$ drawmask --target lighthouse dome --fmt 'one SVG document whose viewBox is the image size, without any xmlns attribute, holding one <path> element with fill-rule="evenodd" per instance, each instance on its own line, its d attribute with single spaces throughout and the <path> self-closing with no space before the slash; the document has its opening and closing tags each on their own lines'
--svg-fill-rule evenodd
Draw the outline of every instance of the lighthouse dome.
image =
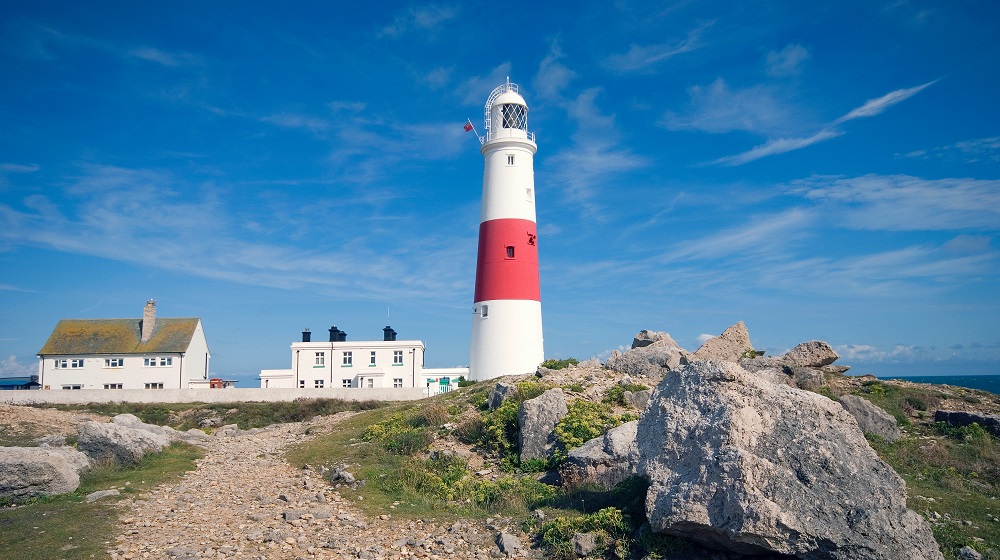
<svg viewBox="0 0 1000 560">
<path fill-rule="evenodd" d="M 516 92 L 512 90 L 508 90 L 497 97 L 492 103 L 495 106 L 510 104 L 515 104 L 527 107 L 525 100 Z"/>
</svg>

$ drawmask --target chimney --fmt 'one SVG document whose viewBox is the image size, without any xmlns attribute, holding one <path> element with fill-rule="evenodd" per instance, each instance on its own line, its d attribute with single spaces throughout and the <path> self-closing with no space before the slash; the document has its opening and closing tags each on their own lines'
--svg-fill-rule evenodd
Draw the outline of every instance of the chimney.
<svg viewBox="0 0 1000 560">
<path fill-rule="evenodd" d="M 396 341 L 396 337 L 397 333 L 391 327 L 387 325 L 383 330 L 384 334 L 384 341 Z"/>
<path fill-rule="evenodd" d="M 141 342 L 148 342 L 154 329 L 156 320 L 156 301 L 151 299 L 146 302 L 143 314 L 143 318 L 141 322 Z"/>
<path fill-rule="evenodd" d="M 302 342 L 310 342 L 311 340 L 311 333 L 309 328 L 307 326 L 302 332 Z"/>
<path fill-rule="evenodd" d="M 332 326 L 329 330 L 329 342 L 335 342 L 339 340 L 339 336 L 340 332 L 336 326 Z"/>
<path fill-rule="evenodd" d="M 342 330 L 338 332 L 338 341 L 342 341 L 340 342 L 346 341 L 346 332 Z"/>
</svg>

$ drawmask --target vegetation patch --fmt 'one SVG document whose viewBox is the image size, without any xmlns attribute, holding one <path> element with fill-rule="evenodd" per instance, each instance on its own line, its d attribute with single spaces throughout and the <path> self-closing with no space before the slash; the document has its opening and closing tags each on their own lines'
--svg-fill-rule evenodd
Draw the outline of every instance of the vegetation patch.
<svg viewBox="0 0 1000 560">
<path fill-rule="evenodd" d="M 540 365 L 545 368 L 553 370 L 557 370 L 564 369 L 572 365 L 578 365 L 579 361 L 574 358 L 569 358 L 565 359 L 550 359 L 543 361 Z"/>
<path fill-rule="evenodd" d="M 201 450 L 189 444 L 175 443 L 158 453 L 147 455 L 142 463 L 131 468 L 101 467 L 82 474 L 79 490 L 70 494 L 42 497 L 22 505 L 4 507 L 0 516 L 0 558 L 31 560 L 108 558 L 107 543 L 112 540 L 118 526 L 116 509 L 112 506 L 117 498 L 110 497 L 91 503 L 86 503 L 85 496 L 95 491 L 117 488 L 124 497 L 140 493 L 163 483 L 178 479 L 186 472 L 195 468 L 195 460 L 202 456 Z"/>
<path fill-rule="evenodd" d="M 646 385 L 631 383 L 617 384 L 610 388 L 602 400 L 605 403 L 625 407 L 629 406 L 624 396 L 626 392 L 637 392 L 649 389 Z"/>
</svg>

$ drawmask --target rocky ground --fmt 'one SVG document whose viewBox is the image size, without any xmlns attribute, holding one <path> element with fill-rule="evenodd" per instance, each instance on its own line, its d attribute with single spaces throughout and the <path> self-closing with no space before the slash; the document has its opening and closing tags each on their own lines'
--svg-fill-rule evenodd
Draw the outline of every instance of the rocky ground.
<svg viewBox="0 0 1000 560">
<path fill-rule="evenodd" d="M 505 556 L 496 545 L 496 536 L 505 529 L 503 521 L 439 523 L 432 520 L 397 519 L 389 513 L 371 519 L 333 489 L 327 478 L 314 470 L 292 468 L 283 457 L 286 447 L 309 439 L 314 434 L 331 428 L 351 413 L 344 413 L 303 423 L 285 424 L 254 431 L 224 430 L 207 444 L 204 458 L 198 461 L 197 468 L 177 483 L 163 485 L 137 498 L 118 502 L 121 513 L 121 531 L 111 552 L 112 559 L 169 558 L 183 560 L 208 558 L 285 559 L 336 559 L 487 558 Z"/>
</svg>

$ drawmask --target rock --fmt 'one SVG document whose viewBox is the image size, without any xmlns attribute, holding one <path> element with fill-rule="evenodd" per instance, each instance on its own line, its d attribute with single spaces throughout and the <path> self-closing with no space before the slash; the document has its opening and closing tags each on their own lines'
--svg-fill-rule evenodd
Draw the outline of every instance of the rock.
<svg viewBox="0 0 1000 560">
<path fill-rule="evenodd" d="M 88 503 L 96 501 L 102 498 L 112 496 L 116 496 L 120 495 L 120 491 L 116 489 L 111 489 L 107 490 L 96 491 L 87 495 L 85 498 Z"/>
<path fill-rule="evenodd" d="M 983 555 L 973 548 L 969 546 L 965 546 L 959 551 L 958 556 L 959 560 L 982 560 Z"/>
<path fill-rule="evenodd" d="M 605 489 L 611 489 L 620 482 L 636 474 L 638 459 L 637 430 L 638 421 L 631 421 L 611 429 L 601 437 L 595 438 L 568 452 L 567 460 L 560 467 L 560 474 L 565 488 L 569 490 L 589 485 L 595 485 Z"/>
<path fill-rule="evenodd" d="M 623 395 L 626 403 L 629 407 L 635 408 L 640 410 L 644 410 L 648 404 L 652 392 L 651 388 L 646 390 L 636 391 L 624 391 Z"/>
<path fill-rule="evenodd" d="M 854 417 L 862 431 L 876 435 L 889 442 L 895 442 L 901 435 L 896 418 L 886 412 L 866 399 L 856 395 L 842 395 L 838 400 L 845 409 Z"/>
<path fill-rule="evenodd" d="M 487 403 L 490 410 L 493 410 L 500 407 L 504 401 L 512 398 L 516 390 L 516 385 L 511 383 L 497 382 L 491 390 L 487 399 Z"/>
<path fill-rule="evenodd" d="M 945 422 L 954 426 L 967 426 L 976 423 L 995 436 L 1000 438 L 1000 415 L 984 415 L 960 411 L 939 410 L 935 412 L 935 422 Z"/>
<path fill-rule="evenodd" d="M 135 429 L 124 425 L 89 421 L 78 425 L 78 449 L 96 463 L 114 462 L 124 467 L 140 463 L 147 453 L 159 452 L 171 442 L 167 436 L 140 429 Z"/>
<path fill-rule="evenodd" d="M 686 358 L 687 363 L 708 360 L 738 362 L 740 358 L 747 350 L 752 348 L 749 335 L 744 323 L 741 321 L 728 328 L 719 336 L 711 338 L 704 343 L 691 355 Z"/>
<path fill-rule="evenodd" d="M 581 558 L 590 556 L 595 550 L 597 546 L 597 540 L 595 534 L 590 532 L 585 533 L 574 533 L 571 541 L 574 552 L 577 557 Z"/>
<path fill-rule="evenodd" d="M 792 376 L 795 386 L 802 389 L 813 391 L 828 384 L 822 371 L 811 367 L 793 366 L 791 368 Z"/>
<path fill-rule="evenodd" d="M 600 368 L 602 364 L 601 364 L 600 360 L 596 357 L 591 358 L 583 361 L 579 363 L 577 367 L 584 368 Z"/>
<path fill-rule="evenodd" d="M 111 419 L 111 423 L 137 430 L 145 431 L 166 437 L 170 441 L 183 441 L 191 443 L 200 443 L 208 440 L 210 436 L 199 430 L 195 429 L 191 429 L 185 432 L 180 432 L 168 426 L 161 426 L 142 422 L 139 418 L 131 414 L 119 414 Z"/>
<path fill-rule="evenodd" d="M 35 440 L 36 444 L 40 447 L 62 447 L 66 445 L 66 437 L 61 435 L 47 435 L 49 436 L 44 436 Z"/>
<path fill-rule="evenodd" d="M 520 459 L 524 461 L 530 459 L 545 458 L 552 454 L 557 444 L 554 429 L 557 423 L 568 411 L 563 391 L 557 387 L 546 391 L 536 398 L 527 400 L 521 404 L 518 414 L 518 422 L 520 427 L 519 442 Z"/>
<path fill-rule="evenodd" d="M 815 340 L 807 342 L 801 343 L 781 356 L 780 359 L 784 362 L 793 366 L 810 367 L 817 368 L 827 366 L 839 359 L 839 355 L 826 342 Z"/>
<path fill-rule="evenodd" d="M 60 494 L 72 492 L 78 488 L 80 483 L 79 475 L 80 465 L 86 466 L 88 462 L 82 454 L 70 448 L 61 449 L 40 447 L 0 447 L 0 499 L 19 501 L 45 495 Z M 74 460 L 69 452 L 80 456 Z"/>
<path fill-rule="evenodd" d="M 841 365 L 826 365 L 828 366 L 823 366 L 819 369 L 825 373 L 837 374 L 841 375 L 845 373 L 851 369 L 851 366 Z"/>
<path fill-rule="evenodd" d="M 496 537 L 495 541 L 501 553 L 505 554 L 508 557 L 514 556 L 519 548 L 521 548 L 520 540 L 515 536 L 506 532 L 500 532 Z"/>
<path fill-rule="evenodd" d="M 676 343 L 667 332 L 660 332 L 645 330 L 643 330 L 635 335 L 631 347 L 632 349 L 644 347 L 652 345 L 658 342 L 665 341 L 665 344 L 676 347 L 680 347 Z"/>
<path fill-rule="evenodd" d="M 663 353 L 654 350 L 650 351 L 646 347 L 630 350 L 623 354 L 613 352 L 605 364 L 606 368 L 616 372 L 631 376 L 638 377 L 660 378 L 669 368 L 667 364 L 669 360 Z"/>
<path fill-rule="evenodd" d="M 700 361 L 667 375 L 654 392 L 650 404 L 637 426 L 639 450 L 638 473 L 651 483 L 645 500 L 649 524 L 657 532 L 680 536 L 711 548 L 747 555 L 774 553 L 812 559 L 874 559 L 878 558 L 943 559 L 926 520 L 906 507 L 906 489 L 900 477 L 873 452 L 854 420 L 844 408 L 826 397 L 764 380 L 731 362 Z"/>
</svg>

